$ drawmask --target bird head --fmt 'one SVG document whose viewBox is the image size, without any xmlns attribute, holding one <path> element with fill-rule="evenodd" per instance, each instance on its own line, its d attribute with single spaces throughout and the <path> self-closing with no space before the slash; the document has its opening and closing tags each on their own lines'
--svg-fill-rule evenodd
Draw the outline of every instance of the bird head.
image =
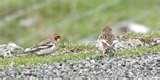
<svg viewBox="0 0 160 80">
<path fill-rule="evenodd" d="M 108 33 L 112 32 L 112 30 L 109 26 L 105 26 L 102 31 L 104 33 L 108 32 Z"/>
<path fill-rule="evenodd" d="M 56 42 L 59 42 L 61 38 L 61 36 L 60 35 L 55 33 L 55 34 L 49 36 L 49 40 Z"/>
<path fill-rule="evenodd" d="M 104 39 L 111 36 L 112 34 L 112 30 L 109 26 L 105 26 L 102 30 L 100 38 L 103 38 Z"/>
</svg>

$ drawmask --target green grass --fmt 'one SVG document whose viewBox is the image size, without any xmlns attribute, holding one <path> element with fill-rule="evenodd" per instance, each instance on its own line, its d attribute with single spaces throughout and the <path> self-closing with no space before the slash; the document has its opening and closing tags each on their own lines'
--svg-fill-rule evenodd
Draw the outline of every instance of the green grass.
<svg viewBox="0 0 160 80">
<path fill-rule="evenodd" d="M 89 45 L 75 44 L 68 43 L 60 45 L 62 47 L 55 53 L 54 53 L 55 55 L 38 56 L 36 55 L 29 55 L 16 57 L 6 58 L 0 58 L 0 68 L 4 68 L 11 65 L 12 63 L 14 66 L 27 65 L 31 65 L 42 64 L 46 63 L 44 64 L 49 64 L 57 62 L 64 62 L 66 60 L 79 60 L 84 59 L 97 57 L 100 54 L 97 54 L 96 48 L 93 46 Z"/>
<path fill-rule="evenodd" d="M 158 0 L 97 0 L 90 0 L 89 2 L 85 0 L 53 0 L 54 1 L 49 0 L 47 1 L 51 1 L 49 5 L 46 0 L 2 0 L 2 3 L 0 3 L 0 15 L 1 18 L 0 21 L 2 20 L 3 22 L 5 16 L 14 14 L 15 12 L 19 10 L 24 10 L 24 12 L 26 8 L 32 8 L 33 5 L 43 4 L 44 6 L 36 10 L 28 12 L 24 15 L 3 24 L 5 24 L 6 25 L 0 26 L 0 43 L 6 43 L 9 41 L 17 42 L 16 43 L 25 47 L 28 47 L 38 42 L 44 37 L 45 37 L 50 34 L 56 32 L 62 35 L 64 40 L 65 41 L 70 40 L 75 42 L 80 39 L 90 36 L 95 36 L 99 33 L 103 26 L 107 24 L 111 25 L 115 24 L 120 21 L 127 20 L 129 20 L 134 21 L 148 26 L 153 30 L 157 30 L 158 32 L 160 19 L 159 16 L 159 7 L 158 3 L 160 3 L 160 1 Z M 31 17 L 36 15 L 39 16 L 41 20 L 40 22 L 31 28 L 25 28 L 20 25 L 19 26 L 19 21 L 26 18 L 27 17 Z"/>
<path fill-rule="evenodd" d="M 28 55 L 19 57 L 5 58 L 0 58 L 0 68 L 5 68 L 11 65 L 13 65 L 17 67 L 21 66 L 22 65 L 29 65 L 46 64 L 50 64 L 60 62 L 65 62 L 67 60 L 74 60 L 91 59 L 96 59 L 100 57 L 101 56 L 101 52 L 98 52 L 96 48 L 94 46 L 88 45 L 83 45 L 77 44 L 77 46 L 75 47 L 76 44 L 66 47 L 63 48 L 58 50 L 56 53 L 56 55 L 37 56 L 35 55 Z M 114 53 L 114 56 L 111 56 L 111 58 L 114 57 L 130 57 L 141 56 L 145 54 L 152 54 L 160 52 L 160 45 L 156 46 L 148 47 L 141 47 L 130 49 L 128 49 L 120 50 Z M 69 50 L 72 51 L 71 50 L 74 52 L 70 52 L 65 54 L 64 53 L 65 50 Z"/>
<path fill-rule="evenodd" d="M 152 47 L 141 47 L 133 49 L 125 49 L 117 52 L 116 51 L 115 56 L 119 57 L 117 56 L 126 57 L 130 57 L 141 56 L 145 54 L 152 54 L 160 52 L 160 45 Z"/>
</svg>

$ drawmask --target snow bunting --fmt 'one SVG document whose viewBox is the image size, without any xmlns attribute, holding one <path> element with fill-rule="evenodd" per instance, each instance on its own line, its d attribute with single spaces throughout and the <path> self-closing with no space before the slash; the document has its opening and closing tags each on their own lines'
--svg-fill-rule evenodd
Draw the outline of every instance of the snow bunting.
<svg viewBox="0 0 160 80">
<path fill-rule="evenodd" d="M 36 53 L 38 55 L 45 55 L 50 54 L 54 52 L 55 52 L 58 47 L 58 43 L 60 40 L 61 36 L 57 34 L 54 34 L 50 36 L 49 35 L 48 39 L 41 42 L 32 48 L 28 48 L 24 51 L 27 52 L 28 54 L 28 52 L 32 53 Z"/>
<path fill-rule="evenodd" d="M 98 37 L 96 46 L 99 50 L 103 52 L 103 55 L 106 53 L 111 51 L 112 50 L 112 46 L 114 38 L 114 35 L 112 33 L 112 29 L 110 27 L 106 26 L 102 31 Z"/>
</svg>

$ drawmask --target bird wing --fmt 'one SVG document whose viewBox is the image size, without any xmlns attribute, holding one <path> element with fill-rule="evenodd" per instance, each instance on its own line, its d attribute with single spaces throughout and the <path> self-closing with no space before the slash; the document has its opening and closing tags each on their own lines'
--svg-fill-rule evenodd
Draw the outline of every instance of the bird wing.
<svg viewBox="0 0 160 80">
<path fill-rule="evenodd" d="M 104 48 L 109 48 L 111 46 L 106 40 L 102 40 L 102 44 Z"/>
<path fill-rule="evenodd" d="M 31 52 L 33 52 L 45 49 L 52 47 L 54 43 L 51 41 L 44 41 L 46 42 L 42 41 L 44 42 L 40 42 L 40 44 L 38 44 L 31 49 Z"/>
</svg>

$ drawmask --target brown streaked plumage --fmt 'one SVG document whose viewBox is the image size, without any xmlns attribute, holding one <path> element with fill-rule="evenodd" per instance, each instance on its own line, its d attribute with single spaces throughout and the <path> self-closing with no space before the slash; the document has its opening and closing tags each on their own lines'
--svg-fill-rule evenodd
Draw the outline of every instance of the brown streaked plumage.
<svg viewBox="0 0 160 80">
<path fill-rule="evenodd" d="M 61 36 L 57 34 L 54 34 L 50 36 L 49 35 L 48 39 L 47 39 L 43 41 L 31 48 L 27 48 L 25 51 L 25 52 L 36 53 L 38 55 L 45 55 L 50 54 L 54 52 L 55 52 L 58 47 L 58 43 L 60 40 Z"/>
<path fill-rule="evenodd" d="M 110 51 L 111 50 L 114 38 L 115 38 L 112 32 L 112 29 L 110 27 L 106 26 L 102 31 L 97 40 L 97 46 L 99 50 L 103 52 L 103 54 L 104 54 Z"/>
</svg>

